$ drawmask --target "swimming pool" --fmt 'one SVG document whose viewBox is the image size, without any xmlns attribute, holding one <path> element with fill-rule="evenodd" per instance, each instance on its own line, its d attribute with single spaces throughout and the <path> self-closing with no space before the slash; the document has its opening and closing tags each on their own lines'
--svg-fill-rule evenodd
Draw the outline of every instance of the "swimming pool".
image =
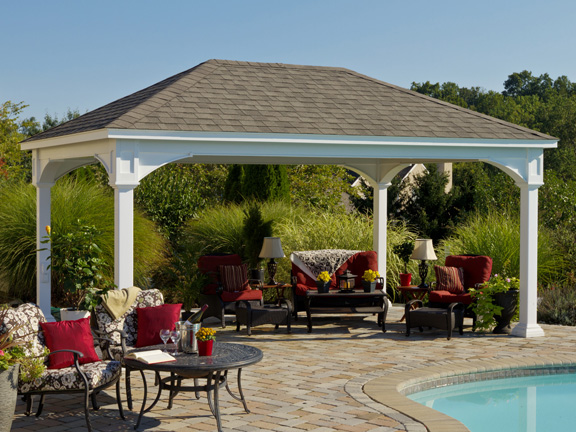
<svg viewBox="0 0 576 432">
<path fill-rule="evenodd" d="M 544 369 L 523 369 L 507 371 L 511 376 L 515 373 L 526 376 L 476 381 L 433 388 L 408 395 L 407 397 L 428 407 L 448 415 L 460 421 L 473 432 L 491 432 L 495 431 L 518 432 L 543 432 L 557 430 L 575 430 L 574 412 L 576 399 L 576 375 L 573 368 L 561 368 Z"/>
</svg>

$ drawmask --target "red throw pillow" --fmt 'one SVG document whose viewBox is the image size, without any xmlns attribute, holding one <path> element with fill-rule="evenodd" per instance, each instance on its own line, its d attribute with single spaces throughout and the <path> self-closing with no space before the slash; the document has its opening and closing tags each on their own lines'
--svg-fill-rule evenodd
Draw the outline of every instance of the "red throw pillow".
<svg viewBox="0 0 576 432">
<path fill-rule="evenodd" d="M 225 291 L 230 292 L 236 292 L 245 290 L 249 288 L 249 284 L 247 274 L 247 264 L 243 264 L 239 265 L 233 265 L 229 266 L 223 265 L 219 267 L 220 277 Z"/>
<path fill-rule="evenodd" d="M 70 349 L 82 352 L 84 356 L 79 358 L 79 363 L 83 364 L 101 361 L 94 348 L 94 342 L 90 327 L 90 318 L 82 318 L 82 319 L 70 321 L 50 322 L 46 323 L 40 322 L 44 334 L 46 345 L 51 352 L 63 349 Z M 58 369 L 68 367 L 74 365 L 74 357 L 72 353 L 57 353 L 49 356 L 49 369 Z"/>
<path fill-rule="evenodd" d="M 176 321 L 179 321 L 182 304 L 164 304 L 156 307 L 150 307 L 136 308 L 138 322 L 138 326 L 136 343 L 135 347 L 142 347 L 161 344 L 163 343 L 159 335 L 160 329 L 167 329 L 174 330 Z"/>
<path fill-rule="evenodd" d="M 460 294 L 464 292 L 464 277 L 462 268 L 454 267 L 450 267 L 434 266 L 435 271 L 437 284 L 437 290 L 444 291 L 448 291 L 454 294 Z"/>
</svg>

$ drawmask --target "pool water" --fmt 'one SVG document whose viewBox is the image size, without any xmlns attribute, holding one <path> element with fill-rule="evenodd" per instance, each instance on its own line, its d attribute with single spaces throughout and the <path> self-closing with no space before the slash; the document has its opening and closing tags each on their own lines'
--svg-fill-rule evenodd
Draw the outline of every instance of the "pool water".
<svg viewBox="0 0 576 432">
<path fill-rule="evenodd" d="M 448 415 L 460 421 L 473 432 L 494 432 L 498 431 L 515 432 L 540 432 L 576 430 L 576 373 L 498 379 L 446 386 L 415 393 L 406 397 Z"/>
</svg>

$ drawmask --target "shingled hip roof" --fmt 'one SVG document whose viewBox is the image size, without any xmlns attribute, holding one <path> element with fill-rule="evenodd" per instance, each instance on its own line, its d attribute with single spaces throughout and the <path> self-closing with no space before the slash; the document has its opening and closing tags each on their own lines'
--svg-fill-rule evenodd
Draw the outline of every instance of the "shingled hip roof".
<svg viewBox="0 0 576 432">
<path fill-rule="evenodd" d="M 120 129 L 211 132 L 301 134 L 361 136 L 541 140 L 554 139 L 547 135 L 490 117 L 368 77 L 347 69 L 338 68 L 215 60 L 210 60 L 204 63 L 35 136 L 26 141 L 37 140 L 102 129 Z"/>
</svg>

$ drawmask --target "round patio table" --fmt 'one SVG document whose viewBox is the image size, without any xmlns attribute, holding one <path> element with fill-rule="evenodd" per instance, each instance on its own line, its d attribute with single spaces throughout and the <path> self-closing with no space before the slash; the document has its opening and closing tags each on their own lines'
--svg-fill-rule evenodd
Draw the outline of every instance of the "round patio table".
<svg viewBox="0 0 576 432">
<path fill-rule="evenodd" d="M 256 363 L 263 359 L 263 354 L 260 349 L 247 345 L 231 343 L 221 343 L 215 342 L 212 356 L 199 356 L 195 354 L 180 353 L 174 357 L 177 361 L 149 364 L 130 358 L 124 358 L 125 366 L 131 370 L 138 370 L 141 374 L 144 386 L 144 394 L 140 413 L 134 429 L 139 427 L 143 414 L 149 411 L 156 405 L 160 398 L 163 389 L 170 390 L 168 409 L 172 408 L 172 400 L 180 392 L 194 392 L 199 399 L 199 392 L 203 391 L 207 393 L 208 404 L 212 413 L 216 419 L 218 431 L 221 432 L 221 422 L 219 408 L 219 388 L 224 387 L 233 398 L 242 402 L 246 413 L 249 412 L 242 390 L 241 381 L 241 374 L 242 368 Z M 147 389 L 146 378 L 144 372 L 145 370 L 155 371 L 158 384 L 158 391 L 154 402 L 146 409 Z M 239 397 L 233 394 L 228 385 L 227 375 L 229 370 L 238 369 L 237 381 Z M 194 386 L 182 386 L 182 380 L 188 378 L 194 378 Z M 135 350 L 136 351 L 145 351 L 155 349 L 163 349 L 164 345 L 158 345 Z M 169 372 L 171 376 L 160 378 L 160 372 Z M 206 378 L 206 385 L 200 385 L 198 380 Z"/>
</svg>

